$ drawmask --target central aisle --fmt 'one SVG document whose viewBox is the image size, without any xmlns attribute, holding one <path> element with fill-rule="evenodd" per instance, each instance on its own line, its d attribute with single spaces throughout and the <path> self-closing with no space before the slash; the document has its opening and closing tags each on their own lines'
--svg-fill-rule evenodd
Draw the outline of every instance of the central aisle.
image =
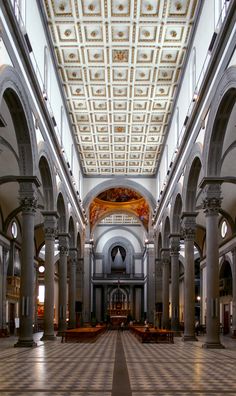
<svg viewBox="0 0 236 396">
<path fill-rule="evenodd" d="M 127 331 L 107 331 L 94 343 L 61 343 L 61 338 L 56 341 L 39 342 L 40 333 L 34 336 L 39 346 L 35 348 L 13 348 L 16 339 L 12 337 L 5 339 L 0 339 L 0 396 L 126 396 L 217 396 L 236 395 L 235 369 L 236 363 L 236 341 L 224 336 L 222 340 L 227 349 L 213 350 L 202 349 L 203 338 L 198 342 L 182 342 L 180 338 L 175 338 L 175 344 L 142 344 L 131 334 Z"/>
</svg>

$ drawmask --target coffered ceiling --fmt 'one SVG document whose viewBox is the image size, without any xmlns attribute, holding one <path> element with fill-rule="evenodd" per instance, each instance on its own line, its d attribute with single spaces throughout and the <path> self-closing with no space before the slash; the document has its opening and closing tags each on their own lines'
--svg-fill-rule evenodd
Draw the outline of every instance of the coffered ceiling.
<svg viewBox="0 0 236 396">
<path fill-rule="evenodd" d="M 44 0 L 49 29 L 55 51 L 59 71 L 65 94 L 83 169 L 85 175 L 133 175 L 147 176 L 155 174 L 172 108 L 173 99 L 177 86 L 195 16 L 197 0 L 48 0 Z"/>
</svg>

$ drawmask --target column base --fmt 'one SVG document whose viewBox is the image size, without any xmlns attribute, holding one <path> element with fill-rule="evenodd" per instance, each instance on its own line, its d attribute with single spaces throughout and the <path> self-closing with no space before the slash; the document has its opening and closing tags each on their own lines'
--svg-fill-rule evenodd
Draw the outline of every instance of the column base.
<svg viewBox="0 0 236 396">
<path fill-rule="evenodd" d="M 223 345 L 219 342 L 220 343 L 207 342 L 203 344 L 202 347 L 202 348 L 209 349 L 225 349 L 224 345 Z"/>
<path fill-rule="evenodd" d="M 195 335 L 192 336 L 188 335 L 190 336 L 186 335 L 185 335 L 182 337 L 182 341 L 184 342 L 193 341 L 198 341 L 198 340 Z"/>
<path fill-rule="evenodd" d="M 236 329 L 234 329 L 232 333 L 232 337 L 231 335 L 232 338 L 236 339 Z"/>
<path fill-rule="evenodd" d="M 37 347 L 37 343 L 32 340 L 18 340 L 16 344 L 14 344 L 14 347 Z"/>
<path fill-rule="evenodd" d="M 174 337 L 181 337 L 182 336 L 182 332 L 179 330 L 173 330 L 174 332 Z"/>
<path fill-rule="evenodd" d="M 63 331 L 58 331 L 56 335 L 58 337 L 59 337 L 63 336 L 66 330 L 61 330 Z"/>
<path fill-rule="evenodd" d="M 44 335 L 40 338 L 41 341 L 52 340 L 50 341 L 54 341 L 58 338 L 54 335 Z"/>
</svg>

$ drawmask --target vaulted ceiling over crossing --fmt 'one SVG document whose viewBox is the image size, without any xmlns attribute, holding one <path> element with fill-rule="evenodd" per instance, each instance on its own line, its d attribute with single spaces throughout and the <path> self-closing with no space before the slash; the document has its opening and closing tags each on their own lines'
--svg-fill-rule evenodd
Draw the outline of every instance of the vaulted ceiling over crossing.
<svg viewBox="0 0 236 396">
<path fill-rule="evenodd" d="M 58 68 L 65 94 L 83 169 L 85 175 L 137 175 L 144 176 L 155 175 L 168 122 L 172 108 L 173 99 L 175 95 L 195 16 L 197 0 L 44 0 L 48 25 L 58 64 Z"/>
</svg>

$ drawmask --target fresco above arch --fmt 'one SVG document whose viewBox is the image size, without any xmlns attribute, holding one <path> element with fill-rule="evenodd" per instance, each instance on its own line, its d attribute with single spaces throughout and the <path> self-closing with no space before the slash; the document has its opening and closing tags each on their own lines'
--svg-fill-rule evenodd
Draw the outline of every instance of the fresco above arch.
<svg viewBox="0 0 236 396">
<path fill-rule="evenodd" d="M 91 228 L 101 219 L 110 214 L 117 212 L 127 212 L 132 214 L 136 216 L 143 224 L 146 229 L 148 228 L 149 214 L 150 210 L 147 202 L 140 194 L 133 190 L 128 188 L 113 188 L 106 190 L 98 195 L 92 202 L 90 206 L 90 222 Z"/>
<path fill-rule="evenodd" d="M 133 190 L 128 188 L 124 188 L 118 187 L 120 188 L 112 188 L 103 192 L 99 194 L 97 198 L 104 201 L 115 202 L 127 202 L 137 200 L 143 198 L 140 194 Z"/>
</svg>

